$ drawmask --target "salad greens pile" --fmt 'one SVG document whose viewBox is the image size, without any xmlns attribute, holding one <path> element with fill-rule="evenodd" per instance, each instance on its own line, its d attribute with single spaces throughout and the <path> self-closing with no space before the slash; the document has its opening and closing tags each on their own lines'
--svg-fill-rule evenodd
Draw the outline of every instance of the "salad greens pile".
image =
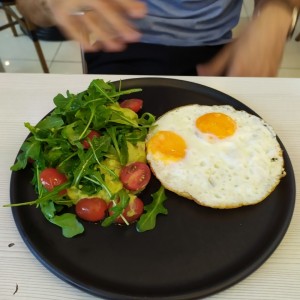
<svg viewBox="0 0 300 300">
<path fill-rule="evenodd" d="M 75 214 L 65 210 L 75 205 L 81 198 L 96 195 L 108 201 L 119 199 L 117 205 L 113 208 L 114 214 L 105 218 L 101 223 L 102 227 L 109 226 L 120 215 L 132 196 L 121 184 L 118 175 L 121 167 L 135 161 L 146 162 L 145 139 L 149 129 L 156 119 L 151 113 L 144 113 L 140 116 L 130 109 L 119 107 L 119 97 L 141 91 L 141 89 L 135 89 L 121 90 L 121 84 L 117 87 L 111 83 L 97 79 L 92 81 L 86 90 L 77 94 L 73 94 L 67 91 L 66 96 L 59 94 L 54 98 L 55 109 L 35 126 L 25 122 L 25 125 L 31 133 L 22 146 L 16 161 L 10 170 L 15 171 L 23 169 L 30 163 L 33 170 L 33 177 L 32 182 L 39 197 L 33 201 L 11 204 L 5 206 L 37 205 L 48 221 L 62 228 L 62 232 L 65 237 L 72 237 L 83 232 L 84 228 L 77 218 Z M 166 198 L 162 185 L 159 190 L 152 195 L 153 201 L 144 207 L 145 211 L 135 226 L 140 233 L 154 228 L 157 214 L 167 214 L 167 209 L 162 205 Z M 40 173 L 46 168 L 55 168 L 60 172 L 66 175 L 67 181 L 50 191 L 46 190 L 40 179 Z M 101 132 L 100 136 L 88 141 L 90 148 L 84 149 L 82 142 L 92 130 Z"/>
</svg>

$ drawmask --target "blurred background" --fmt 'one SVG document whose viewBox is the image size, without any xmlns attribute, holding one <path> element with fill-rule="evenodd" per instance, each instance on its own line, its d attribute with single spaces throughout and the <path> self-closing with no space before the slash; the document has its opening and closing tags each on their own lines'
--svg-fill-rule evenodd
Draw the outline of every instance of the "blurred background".
<svg viewBox="0 0 300 300">
<path fill-rule="evenodd" d="M 10 28 L 0 31 L 0 70 L 10 73 L 43 73 L 43 71 L 32 41 L 17 24 L 18 36 L 14 36 Z M 80 47 L 76 42 L 64 40 L 60 35 L 55 32 L 40 31 L 39 34 L 42 39 L 40 43 L 50 73 L 73 74 L 79 74 L 83 73 L 83 67 Z M 300 77 L 300 42 L 297 42 L 293 39 L 287 43 L 282 63 L 278 76 L 281 77 Z M 254 0 L 244 0 L 241 18 L 239 23 L 233 32 L 236 36 L 249 20 L 252 15 L 254 4 Z M 7 23 L 7 20 L 3 10 L 0 10 L 0 26 Z M 294 35 L 300 34 L 300 23 L 299 21 Z"/>
</svg>

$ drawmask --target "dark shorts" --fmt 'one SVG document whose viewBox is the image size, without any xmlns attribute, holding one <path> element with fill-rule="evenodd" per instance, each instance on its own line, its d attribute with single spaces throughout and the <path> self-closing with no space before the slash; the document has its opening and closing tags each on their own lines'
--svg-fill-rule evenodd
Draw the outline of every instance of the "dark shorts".
<svg viewBox="0 0 300 300">
<path fill-rule="evenodd" d="M 113 53 L 106 52 L 86 53 L 84 55 L 87 69 L 86 72 L 90 74 L 117 74 L 140 75 L 176 75 L 180 76 L 191 75 L 197 75 L 196 68 L 197 64 L 208 62 L 212 58 L 221 50 L 223 46 L 181 47 L 136 43 L 134 44 L 129 44 L 125 51 Z"/>
</svg>

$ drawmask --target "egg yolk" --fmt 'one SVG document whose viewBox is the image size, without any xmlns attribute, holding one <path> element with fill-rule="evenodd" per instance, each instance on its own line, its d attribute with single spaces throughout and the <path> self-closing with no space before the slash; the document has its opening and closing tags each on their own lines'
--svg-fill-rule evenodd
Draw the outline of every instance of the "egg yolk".
<svg viewBox="0 0 300 300">
<path fill-rule="evenodd" d="M 198 118 L 197 117 L 196 124 L 197 128 L 203 133 L 207 133 L 212 134 L 216 136 L 221 139 L 231 136 L 235 133 L 236 129 L 236 123 L 232 118 L 225 114 L 224 113 L 212 112 L 213 113 L 208 113 L 203 115 Z"/>
<path fill-rule="evenodd" d="M 169 131 L 159 131 L 150 139 L 147 145 L 148 151 L 160 159 L 166 162 L 174 162 L 180 160 L 185 157 L 185 153 L 187 147 L 184 139 L 177 134 L 173 132 Z"/>
</svg>

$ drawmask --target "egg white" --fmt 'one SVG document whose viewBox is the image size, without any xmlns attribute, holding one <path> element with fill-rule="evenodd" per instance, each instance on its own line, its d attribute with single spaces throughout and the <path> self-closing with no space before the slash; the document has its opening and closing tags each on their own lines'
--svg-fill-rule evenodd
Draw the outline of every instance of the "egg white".
<svg viewBox="0 0 300 300">
<path fill-rule="evenodd" d="M 255 204 L 265 199 L 276 187 L 285 173 L 282 152 L 274 131 L 271 126 L 258 117 L 243 111 L 239 111 L 228 105 L 212 106 L 205 106 L 196 104 L 179 107 L 166 113 L 157 120 L 147 136 L 147 142 L 159 131 L 172 131 L 179 135 L 185 140 L 187 147 L 185 158 L 171 163 L 163 160 L 147 150 L 147 159 L 153 172 L 165 188 L 187 198 L 195 200 L 199 204 L 215 208 L 232 208 Z M 236 122 L 237 128 L 233 135 L 223 139 L 219 139 L 213 135 L 200 132 L 195 124 L 197 117 L 210 112 L 220 112 L 229 116 Z"/>
</svg>

